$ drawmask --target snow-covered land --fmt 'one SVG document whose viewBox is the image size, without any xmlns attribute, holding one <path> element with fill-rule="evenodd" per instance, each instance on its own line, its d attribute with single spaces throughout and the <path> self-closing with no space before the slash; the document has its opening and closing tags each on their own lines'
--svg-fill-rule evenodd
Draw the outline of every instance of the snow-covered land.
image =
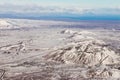
<svg viewBox="0 0 120 80">
<path fill-rule="evenodd" d="M 84 22 L 83 21 L 77 22 L 52 21 L 38 20 L 13 19 L 1 19 L 0 22 L 0 75 L 0 79 L 7 80 L 115 80 L 120 79 L 120 48 L 120 44 L 119 40 L 120 40 L 119 24 L 112 23 L 104 22 L 97 23 L 92 23 L 88 21 Z M 105 27 L 99 27 L 105 25 L 110 25 L 109 29 Z M 113 28 L 117 25 L 117 27 L 114 31 Z M 98 26 L 96 27 L 91 27 L 93 26 Z M 88 28 L 85 27 L 87 26 Z"/>
</svg>

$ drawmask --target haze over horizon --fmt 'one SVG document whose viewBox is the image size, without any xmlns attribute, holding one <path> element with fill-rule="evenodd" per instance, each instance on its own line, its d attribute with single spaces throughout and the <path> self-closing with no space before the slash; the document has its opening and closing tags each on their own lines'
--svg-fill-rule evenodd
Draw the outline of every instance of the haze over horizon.
<svg viewBox="0 0 120 80">
<path fill-rule="evenodd" d="M 8 0 L 0 0 L 0 17 L 3 18 L 26 18 L 49 19 L 70 19 L 87 20 L 120 20 L 120 4 L 119 6 L 120 1 L 118 0 L 102 0 L 98 1 L 94 0 L 73 0 L 51 0 L 53 1 L 47 0 Z"/>
</svg>

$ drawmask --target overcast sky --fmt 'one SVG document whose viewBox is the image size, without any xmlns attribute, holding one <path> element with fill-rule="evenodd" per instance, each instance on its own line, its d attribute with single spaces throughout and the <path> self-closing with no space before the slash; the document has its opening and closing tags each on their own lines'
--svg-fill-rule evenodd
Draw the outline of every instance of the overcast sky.
<svg viewBox="0 0 120 80">
<path fill-rule="evenodd" d="M 103 15 L 120 15 L 120 0 L 0 0 L 0 13 L 17 13 L 36 14 L 53 13 L 60 13 L 64 14 L 68 13 L 71 14 L 75 14 L 80 15 L 85 14 L 90 15 L 88 14 Z"/>
<path fill-rule="evenodd" d="M 41 5 L 50 6 L 48 5 L 56 6 L 60 6 L 58 7 L 63 6 L 67 6 L 65 7 L 70 6 L 77 6 L 85 8 L 113 8 L 120 7 L 120 0 L 0 0 L 0 3 L 3 4 L 32 4 L 30 5 L 34 4 Z"/>
</svg>

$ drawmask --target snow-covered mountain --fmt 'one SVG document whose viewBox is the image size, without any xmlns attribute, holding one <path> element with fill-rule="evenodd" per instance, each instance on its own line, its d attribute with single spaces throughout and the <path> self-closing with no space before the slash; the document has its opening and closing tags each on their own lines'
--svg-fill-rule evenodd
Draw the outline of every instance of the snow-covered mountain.
<svg viewBox="0 0 120 80">
<path fill-rule="evenodd" d="M 12 25 L 8 22 L 4 20 L 0 20 L 0 29 L 8 29 L 12 28 Z"/>
<path fill-rule="evenodd" d="M 19 28 L 13 24 L 9 21 L 2 19 L 0 19 L 0 29 L 12 29 Z"/>
</svg>

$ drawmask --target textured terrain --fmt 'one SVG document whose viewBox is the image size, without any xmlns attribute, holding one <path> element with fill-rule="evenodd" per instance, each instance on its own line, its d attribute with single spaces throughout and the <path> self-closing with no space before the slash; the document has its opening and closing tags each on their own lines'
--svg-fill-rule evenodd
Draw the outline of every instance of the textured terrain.
<svg viewBox="0 0 120 80">
<path fill-rule="evenodd" d="M 33 20 L 5 19 L 1 19 L 0 22 L 0 79 L 3 80 L 115 80 L 120 79 L 120 45 L 120 40 L 119 36 L 120 36 L 119 28 L 120 24 L 114 22 L 109 24 L 107 23 L 109 22 L 91 22 L 89 23 L 88 21 L 84 22 L 85 21 L 77 22 L 73 22 L 53 21 Z M 104 27 L 106 26 L 111 26 L 109 27 Z"/>
</svg>

